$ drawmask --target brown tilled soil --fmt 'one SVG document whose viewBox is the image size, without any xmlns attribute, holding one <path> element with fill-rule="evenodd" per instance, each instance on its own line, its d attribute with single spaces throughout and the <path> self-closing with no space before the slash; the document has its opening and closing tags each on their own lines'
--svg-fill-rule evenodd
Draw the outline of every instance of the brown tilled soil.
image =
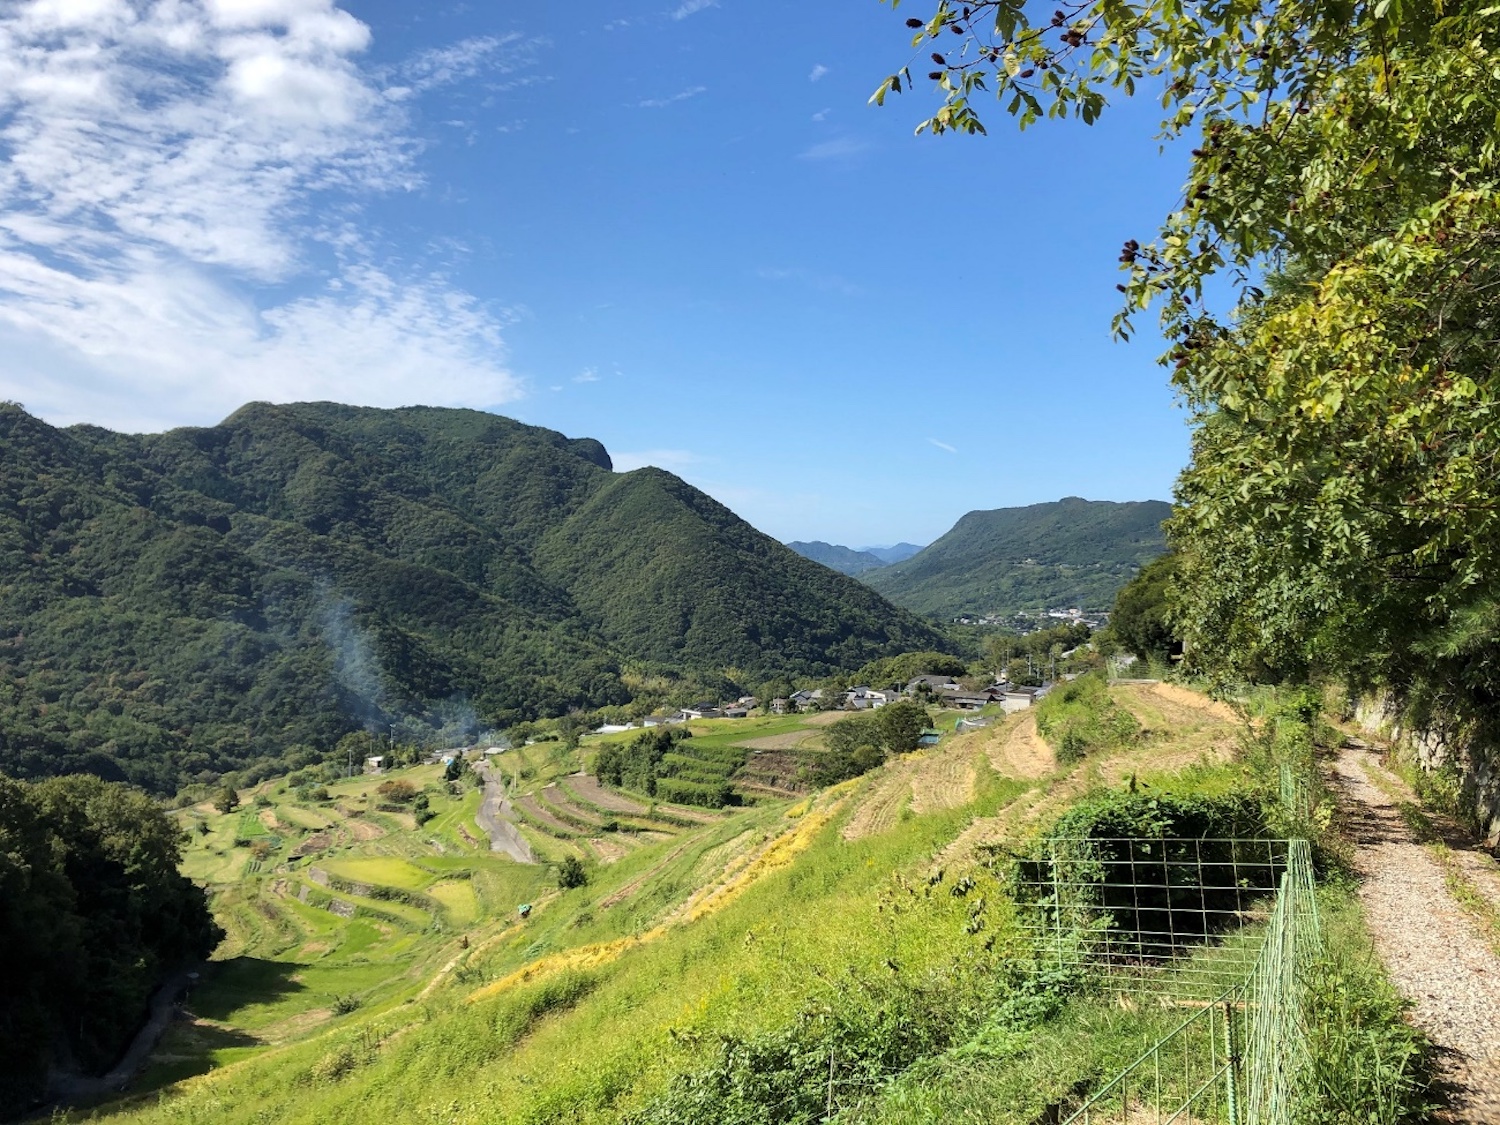
<svg viewBox="0 0 1500 1125">
<path fill-rule="evenodd" d="M 534 796 L 528 795 L 514 800 L 515 806 L 524 810 L 527 814 L 559 836 L 574 836 L 578 831 L 572 826 L 567 824 L 552 814 Z"/>
<path fill-rule="evenodd" d="M 615 862 L 624 857 L 631 850 L 616 839 L 604 837 L 590 839 L 588 842 L 597 855 L 601 862 L 607 864 Z"/>
<path fill-rule="evenodd" d="M 1041 738 L 1037 731 L 1035 715 L 1028 712 L 1012 725 L 998 727 L 986 742 L 985 750 L 995 771 L 1005 777 L 1035 779 L 1047 776 L 1057 769 L 1054 752 Z"/>
<path fill-rule="evenodd" d="M 590 775 L 580 773 L 569 776 L 566 780 L 568 787 L 581 798 L 600 808 L 615 812 L 639 816 L 645 814 L 647 810 L 645 805 L 621 795 L 602 786 L 596 778 Z"/>
<path fill-rule="evenodd" d="M 556 808 L 597 828 L 603 823 L 599 815 L 586 808 L 574 804 L 568 799 L 568 795 L 555 784 L 550 784 L 542 789 L 538 795 L 543 805 Z"/>
<path fill-rule="evenodd" d="M 804 720 L 808 725 L 818 727 L 829 726 L 854 713 L 847 711 L 828 711 L 804 716 Z"/>
<path fill-rule="evenodd" d="M 911 774 L 912 798 L 911 807 L 915 813 L 920 814 L 960 807 L 972 801 L 975 797 L 977 776 L 974 759 L 974 743 L 961 739 L 953 745 L 920 760 L 914 760 Z"/>
<path fill-rule="evenodd" d="M 1500 961 L 1470 917 L 1459 907 L 1446 887 L 1442 865 L 1415 837 L 1399 813 L 1399 803 L 1383 789 L 1404 790 L 1395 777 L 1381 776 L 1384 789 L 1371 781 L 1371 773 L 1381 769 L 1368 749 L 1349 746 L 1342 750 L 1331 768 L 1346 830 L 1356 844 L 1355 865 L 1361 877 L 1360 897 L 1376 949 L 1397 989 L 1412 1002 L 1410 1018 L 1437 1045 L 1437 1074 L 1450 1103 L 1435 1119 L 1457 1125 L 1493 1125 L 1500 1120 Z"/>
<path fill-rule="evenodd" d="M 840 833 L 844 839 L 852 841 L 887 830 L 895 825 L 912 796 L 911 778 L 908 763 L 903 761 L 888 765 L 863 796 L 858 806 L 843 827 Z"/>
<path fill-rule="evenodd" d="M 377 824 L 359 818 L 351 818 L 346 821 L 347 827 L 357 841 L 363 842 L 381 838 L 386 834 L 385 830 Z"/>
<path fill-rule="evenodd" d="M 737 744 L 751 750 L 788 750 L 793 749 L 817 737 L 819 732 L 812 730 L 801 730 L 778 735 L 766 736 L 747 740 Z"/>
</svg>

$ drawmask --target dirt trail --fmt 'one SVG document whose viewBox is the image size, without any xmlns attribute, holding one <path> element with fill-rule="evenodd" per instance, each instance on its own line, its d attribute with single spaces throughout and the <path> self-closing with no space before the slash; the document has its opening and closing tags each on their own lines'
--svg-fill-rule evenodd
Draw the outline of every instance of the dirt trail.
<svg viewBox="0 0 1500 1125">
<path fill-rule="evenodd" d="M 482 761 L 475 764 L 475 769 L 483 781 L 483 798 L 476 815 L 477 824 L 489 836 L 491 851 L 507 853 L 520 864 L 535 862 L 529 845 L 512 820 L 511 806 L 506 793 L 503 774 L 486 762 Z M 467 833 L 460 825 L 460 830 L 467 837 Z"/>
<path fill-rule="evenodd" d="M 185 968 L 172 974 L 157 990 L 151 999 L 148 1019 L 136 1034 L 120 1060 L 106 1074 L 96 1077 L 74 1073 L 53 1075 L 50 1080 L 50 1093 L 58 1105 L 69 1105 L 123 1090 L 144 1067 L 151 1053 L 177 1014 L 177 1000 L 200 975 L 195 969 Z"/>
<path fill-rule="evenodd" d="M 1439 1047 L 1438 1074 L 1452 1103 L 1436 1120 L 1465 1125 L 1493 1125 L 1500 1117 L 1500 961 L 1446 888 L 1443 869 L 1435 857 L 1417 841 L 1399 813 L 1398 802 L 1371 781 L 1371 772 L 1381 768 L 1366 748 L 1345 747 L 1334 762 L 1332 774 L 1349 833 L 1357 847 L 1355 863 L 1362 880 L 1360 894 L 1376 949 L 1398 990 L 1413 1002 L 1411 1018 Z M 1401 786 L 1395 778 L 1381 778 L 1389 789 Z"/>
</svg>

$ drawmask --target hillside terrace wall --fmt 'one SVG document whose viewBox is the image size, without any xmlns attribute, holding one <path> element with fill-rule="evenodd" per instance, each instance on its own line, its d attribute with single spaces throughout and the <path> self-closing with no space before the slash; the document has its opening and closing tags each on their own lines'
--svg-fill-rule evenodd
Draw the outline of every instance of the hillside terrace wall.
<svg viewBox="0 0 1500 1125">
<path fill-rule="evenodd" d="M 1492 849 L 1500 848 L 1500 748 L 1479 741 L 1457 721 L 1436 721 L 1424 727 L 1408 725 L 1396 700 L 1391 694 L 1361 698 L 1355 709 L 1354 720 L 1360 728 L 1410 752 L 1420 769 L 1435 772 L 1450 766 L 1458 773 L 1462 788 L 1462 798 L 1468 811 L 1479 826 L 1486 846 Z"/>
</svg>

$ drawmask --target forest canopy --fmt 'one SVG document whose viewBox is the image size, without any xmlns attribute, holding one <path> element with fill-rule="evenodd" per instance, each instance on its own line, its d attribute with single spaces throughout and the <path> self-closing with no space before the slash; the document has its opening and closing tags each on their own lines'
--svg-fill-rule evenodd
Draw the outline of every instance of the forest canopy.
<svg viewBox="0 0 1500 1125">
<path fill-rule="evenodd" d="M 182 831 L 155 802 L 133 788 L 87 776 L 68 776 L 30 784 L 0 775 L 0 945 L 5 951 L 0 974 L 0 1117 L 16 1113 L 42 1097 L 44 1079 L 62 1047 L 87 1072 L 101 1072 L 113 1064 L 145 1016 L 149 996 L 166 973 L 208 956 L 223 936 L 209 913 L 205 893 L 178 872 Z"/>
</svg>

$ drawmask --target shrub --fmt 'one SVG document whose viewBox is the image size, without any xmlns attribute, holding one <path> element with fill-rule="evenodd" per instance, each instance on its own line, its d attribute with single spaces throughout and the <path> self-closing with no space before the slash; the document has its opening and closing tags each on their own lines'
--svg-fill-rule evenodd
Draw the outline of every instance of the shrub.
<svg viewBox="0 0 1500 1125">
<path fill-rule="evenodd" d="M 215 795 L 213 799 L 213 807 L 222 814 L 227 814 L 238 808 L 240 803 L 238 794 L 233 787 L 225 785 Z"/>
<path fill-rule="evenodd" d="M 565 856 L 559 865 L 558 878 L 558 886 L 563 889 L 570 889 L 585 886 L 588 881 L 587 873 L 583 865 L 577 856 L 570 854 Z"/>
<path fill-rule="evenodd" d="M 417 796 L 417 789 L 409 781 L 392 779 L 381 783 L 375 791 L 386 801 L 399 804 L 413 802 Z"/>
<path fill-rule="evenodd" d="M 922 732 L 929 726 L 930 718 L 926 709 L 914 701 L 902 700 L 887 705 L 876 712 L 878 726 L 885 749 L 892 753 L 906 753 L 918 749 Z"/>
</svg>

